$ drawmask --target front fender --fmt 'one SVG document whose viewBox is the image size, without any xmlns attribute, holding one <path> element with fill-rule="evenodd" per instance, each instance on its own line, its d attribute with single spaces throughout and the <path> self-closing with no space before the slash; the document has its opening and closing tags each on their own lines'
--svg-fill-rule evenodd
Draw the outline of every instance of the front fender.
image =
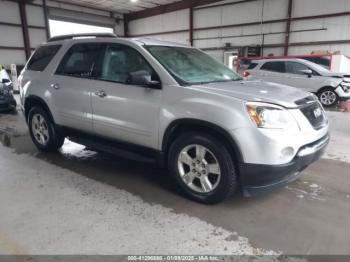
<svg viewBox="0 0 350 262">
<path fill-rule="evenodd" d="M 244 104 L 242 101 L 223 98 L 215 98 L 213 99 L 201 97 L 194 97 L 190 98 L 185 98 L 172 103 L 165 103 L 160 112 L 160 120 L 159 145 L 161 147 L 166 130 L 174 121 L 178 121 L 182 119 L 189 119 L 207 122 L 217 126 L 228 132 L 232 130 L 246 126 L 251 124 L 245 110 Z"/>
<path fill-rule="evenodd" d="M 336 88 L 341 84 L 342 80 L 343 79 L 331 78 L 327 78 L 324 82 L 324 86 L 329 86 L 333 88 Z"/>
</svg>

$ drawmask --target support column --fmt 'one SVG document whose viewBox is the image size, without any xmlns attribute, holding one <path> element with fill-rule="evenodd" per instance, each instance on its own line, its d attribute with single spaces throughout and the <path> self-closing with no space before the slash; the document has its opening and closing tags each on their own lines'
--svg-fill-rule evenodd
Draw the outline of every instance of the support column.
<svg viewBox="0 0 350 262">
<path fill-rule="evenodd" d="M 50 37 L 50 30 L 48 17 L 47 6 L 46 0 L 42 0 L 43 4 L 43 8 L 45 23 L 46 36 L 48 40 Z"/>
<path fill-rule="evenodd" d="M 192 7 L 190 7 L 189 12 L 189 41 L 191 46 L 195 45 L 194 44 L 193 37 L 193 28 L 194 12 L 194 8 Z"/>
<path fill-rule="evenodd" d="M 284 55 L 287 56 L 289 52 L 289 43 L 291 30 L 292 12 L 293 4 L 293 0 L 288 0 L 288 11 L 287 16 L 286 33 L 284 47 Z"/>
<path fill-rule="evenodd" d="M 26 56 L 27 61 L 28 60 L 31 54 L 31 50 L 30 43 L 28 27 L 27 21 L 26 8 L 25 3 L 20 1 L 19 3 L 18 1 L 20 14 L 22 29 L 24 43 L 24 47 Z"/>
<path fill-rule="evenodd" d="M 124 37 L 128 37 L 129 35 L 129 19 L 128 15 L 123 15 L 124 29 Z"/>
</svg>

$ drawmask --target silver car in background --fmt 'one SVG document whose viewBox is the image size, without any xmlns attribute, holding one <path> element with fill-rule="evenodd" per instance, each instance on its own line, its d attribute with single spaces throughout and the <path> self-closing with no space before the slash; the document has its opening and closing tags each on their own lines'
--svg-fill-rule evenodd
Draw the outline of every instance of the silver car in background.
<svg viewBox="0 0 350 262">
<path fill-rule="evenodd" d="M 322 107 L 315 96 L 304 91 L 278 84 L 244 80 L 222 64 L 200 50 L 179 44 L 146 39 L 127 39 L 103 34 L 78 38 L 74 36 L 55 37 L 39 47 L 32 56 L 20 76 L 22 105 L 32 140 L 39 149 L 45 151 L 59 150 L 66 138 L 97 150 L 106 151 L 130 158 L 151 162 L 156 161 L 168 169 L 171 177 L 181 191 L 194 200 L 206 203 L 218 203 L 240 189 L 248 196 L 254 195 L 280 187 L 298 178 L 303 170 L 322 155 L 329 140 L 327 118 Z"/>
<path fill-rule="evenodd" d="M 340 101 L 344 101 L 350 99 L 350 76 L 345 74 L 332 72 L 325 68 L 319 65 L 309 61 L 301 59 L 263 59 L 261 60 L 253 60 L 247 70 L 245 75 L 249 75 L 249 79 L 256 80 L 260 80 L 277 83 L 294 87 L 316 94 L 324 107 L 329 107 L 334 106 Z"/>
</svg>

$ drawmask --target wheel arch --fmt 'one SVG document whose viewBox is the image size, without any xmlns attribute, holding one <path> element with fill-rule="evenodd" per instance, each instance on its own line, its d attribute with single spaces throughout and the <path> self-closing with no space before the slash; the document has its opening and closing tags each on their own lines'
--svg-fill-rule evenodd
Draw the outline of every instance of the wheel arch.
<svg viewBox="0 0 350 262">
<path fill-rule="evenodd" d="M 319 91 L 315 92 L 318 94 L 324 90 L 329 89 L 331 89 L 335 91 L 336 87 L 334 87 L 330 85 L 325 85 L 327 86 L 324 86 L 317 90 Z"/>
<path fill-rule="evenodd" d="M 241 151 L 238 145 L 232 136 L 223 128 L 215 124 L 202 120 L 186 118 L 187 119 L 181 119 L 175 120 L 169 124 L 164 133 L 162 143 L 162 151 L 167 157 L 170 146 L 175 139 L 180 135 L 185 132 L 197 131 L 215 136 L 219 140 L 224 143 L 229 151 L 234 160 L 238 161 L 237 165 L 238 164 L 243 162 L 243 156 Z"/>
<path fill-rule="evenodd" d="M 54 122 L 54 119 L 52 114 L 47 104 L 43 99 L 39 97 L 34 95 L 29 95 L 25 100 L 24 106 L 24 110 L 25 118 L 26 122 L 28 122 L 28 118 L 30 109 L 35 106 L 39 106 L 43 108 L 48 114 L 51 120 Z"/>
</svg>

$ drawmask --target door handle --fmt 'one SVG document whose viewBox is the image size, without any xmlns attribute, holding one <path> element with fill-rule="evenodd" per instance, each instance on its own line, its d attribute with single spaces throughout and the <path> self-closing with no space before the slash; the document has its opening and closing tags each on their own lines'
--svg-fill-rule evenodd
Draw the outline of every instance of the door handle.
<svg viewBox="0 0 350 262">
<path fill-rule="evenodd" d="M 103 98 L 107 96 L 106 92 L 102 90 L 99 91 L 94 93 L 95 95 L 101 97 L 99 98 Z"/>
<path fill-rule="evenodd" d="M 60 86 L 58 83 L 53 83 L 55 84 L 51 84 L 50 87 L 57 90 L 58 88 L 59 90 Z"/>
</svg>

